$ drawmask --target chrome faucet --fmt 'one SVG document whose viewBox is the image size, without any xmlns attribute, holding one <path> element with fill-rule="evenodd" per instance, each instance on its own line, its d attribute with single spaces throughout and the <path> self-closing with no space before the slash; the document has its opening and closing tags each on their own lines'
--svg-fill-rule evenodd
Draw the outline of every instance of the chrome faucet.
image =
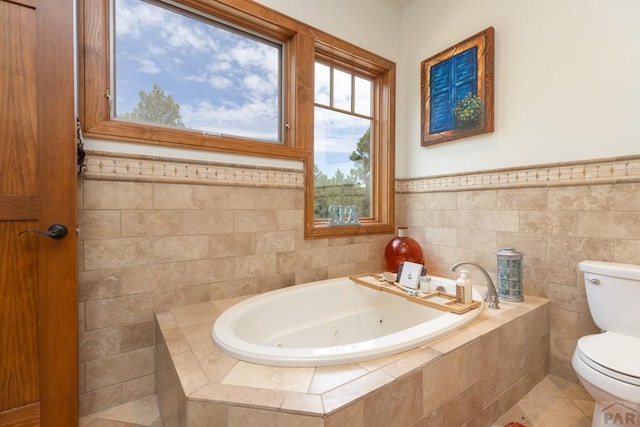
<svg viewBox="0 0 640 427">
<path fill-rule="evenodd" d="M 459 266 L 464 265 L 470 265 L 474 266 L 479 269 L 484 276 L 487 283 L 486 282 L 487 291 L 484 297 L 484 301 L 488 303 L 489 308 L 495 309 L 499 309 L 498 295 L 495 286 L 486 269 L 479 264 L 471 261 L 463 261 L 455 264 L 450 267 L 450 271 L 455 271 Z"/>
</svg>

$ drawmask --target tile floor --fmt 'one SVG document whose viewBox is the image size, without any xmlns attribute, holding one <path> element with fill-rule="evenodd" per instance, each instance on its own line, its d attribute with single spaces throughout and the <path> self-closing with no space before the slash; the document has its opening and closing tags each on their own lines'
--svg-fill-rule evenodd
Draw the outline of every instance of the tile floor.
<svg viewBox="0 0 640 427">
<path fill-rule="evenodd" d="M 559 377 L 550 375 L 545 378 L 495 423 L 491 427 L 501 427 L 511 422 L 517 422 L 528 427 L 555 427 L 559 426 L 582 427 L 590 427 L 594 403 L 590 395 L 579 385 Z M 126 404 L 80 418 L 80 427 L 162 427 L 155 396 L 150 396 Z"/>
</svg>

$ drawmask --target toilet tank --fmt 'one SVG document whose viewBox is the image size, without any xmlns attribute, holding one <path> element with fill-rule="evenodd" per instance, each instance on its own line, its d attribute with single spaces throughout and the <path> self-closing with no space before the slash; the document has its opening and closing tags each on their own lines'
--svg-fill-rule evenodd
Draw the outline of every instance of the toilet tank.
<svg viewBox="0 0 640 427">
<path fill-rule="evenodd" d="M 584 274 L 584 280 L 589 308 L 594 322 L 600 329 L 615 332 L 640 338 L 640 265 L 625 264 L 597 261 L 584 261 L 579 263 L 579 268 Z"/>
</svg>

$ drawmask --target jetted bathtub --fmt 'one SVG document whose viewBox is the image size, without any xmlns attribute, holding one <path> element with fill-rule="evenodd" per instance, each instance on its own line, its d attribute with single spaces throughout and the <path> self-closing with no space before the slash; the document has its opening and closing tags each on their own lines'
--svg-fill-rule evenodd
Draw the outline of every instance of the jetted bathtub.
<svg viewBox="0 0 640 427">
<path fill-rule="evenodd" d="M 215 322 L 212 331 L 214 342 L 226 353 L 240 360 L 272 366 L 323 366 L 350 363 L 386 356 L 415 348 L 458 329 L 472 321 L 480 314 L 484 305 L 463 314 L 454 314 L 411 302 L 400 296 L 368 288 L 343 277 L 294 286 L 254 296 L 231 307 L 222 313 Z M 455 281 L 432 276 L 431 285 L 433 290 L 442 290 L 450 294 L 455 294 Z M 481 295 L 474 289 L 473 300 L 482 301 Z"/>
</svg>

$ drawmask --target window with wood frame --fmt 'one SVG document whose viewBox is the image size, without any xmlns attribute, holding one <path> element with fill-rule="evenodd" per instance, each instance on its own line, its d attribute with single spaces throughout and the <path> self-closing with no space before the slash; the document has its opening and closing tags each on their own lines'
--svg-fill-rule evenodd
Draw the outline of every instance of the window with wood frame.
<svg viewBox="0 0 640 427">
<path fill-rule="evenodd" d="M 184 147 L 232 153 L 302 160 L 305 166 L 305 237 L 310 238 L 393 232 L 394 201 L 395 63 L 249 0 L 79 0 L 80 110 L 84 133 L 89 137 L 166 146 Z M 314 164 L 326 169 L 327 162 L 319 156 L 331 156 L 332 147 L 323 135 L 339 135 L 345 145 L 339 149 L 355 166 L 343 171 L 354 184 L 332 190 L 316 178 Z M 360 223 L 333 224 L 329 215 L 315 215 L 320 203 L 324 213 L 341 206 L 354 206 Z M 331 114 L 357 123 L 357 141 L 340 126 L 329 126 Z M 317 99 L 326 68 L 333 80 L 332 98 Z M 328 196 L 333 190 L 339 197 Z"/>
</svg>

